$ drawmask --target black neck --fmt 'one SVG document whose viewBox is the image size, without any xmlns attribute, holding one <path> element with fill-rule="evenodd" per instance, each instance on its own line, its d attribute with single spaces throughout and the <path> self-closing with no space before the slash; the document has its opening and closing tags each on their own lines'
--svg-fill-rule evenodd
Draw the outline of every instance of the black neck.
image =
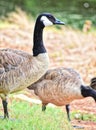
<svg viewBox="0 0 96 130">
<path fill-rule="evenodd" d="M 43 35 L 43 33 L 44 25 L 43 27 L 40 23 L 39 25 L 38 22 L 36 22 L 34 31 L 34 35 L 33 44 L 34 42 L 33 49 L 33 56 L 36 56 L 41 53 L 45 53 L 46 51 L 46 50 L 43 43 L 43 37 L 42 39 Z"/>
<path fill-rule="evenodd" d="M 83 97 L 89 97 L 89 96 L 94 98 L 95 102 L 96 100 L 96 90 L 95 90 L 90 87 L 86 87 L 82 85 L 81 88 L 81 93 Z"/>
</svg>

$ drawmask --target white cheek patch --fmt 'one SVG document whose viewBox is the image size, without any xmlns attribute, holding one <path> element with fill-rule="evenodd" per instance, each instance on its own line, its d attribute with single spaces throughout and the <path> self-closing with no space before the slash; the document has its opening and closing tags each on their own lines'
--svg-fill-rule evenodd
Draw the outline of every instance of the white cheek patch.
<svg viewBox="0 0 96 130">
<path fill-rule="evenodd" d="M 41 19 L 41 20 L 45 26 L 49 26 L 54 24 L 45 16 L 42 16 Z"/>
</svg>

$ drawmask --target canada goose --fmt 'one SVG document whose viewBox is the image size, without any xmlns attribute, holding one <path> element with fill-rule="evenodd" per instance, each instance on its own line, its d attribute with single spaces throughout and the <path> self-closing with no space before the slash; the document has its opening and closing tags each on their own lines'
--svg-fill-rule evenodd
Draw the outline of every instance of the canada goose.
<svg viewBox="0 0 96 130">
<path fill-rule="evenodd" d="M 76 99 L 82 99 L 89 96 L 93 97 L 96 102 L 96 90 L 92 89 L 91 87 L 87 86 L 84 85 L 83 81 L 80 76 L 77 72 L 70 68 L 66 68 L 60 67 L 61 68 L 52 69 L 48 70 L 45 75 L 36 82 L 28 87 L 28 89 L 33 90 L 34 90 L 34 93 L 41 99 L 42 103 L 42 110 L 44 111 L 46 109 L 46 105 L 49 103 L 52 103 L 58 106 L 61 106 L 66 105 L 67 116 L 69 121 L 70 121 L 69 106 L 70 102 L 71 102 Z"/>
<path fill-rule="evenodd" d="M 96 90 L 96 77 L 92 78 L 91 81 L 90 86 L 94 89 Z"/>
<path fill-rule="evenodd" d="M 48 69 L 49 59 L 45 48 L 43 42 L 42 36 L 43 30 L 45 26 L 49 26 L 55 24 L 63 25 L 64 23 L 58 20 L 52 15 L 48 13 L 43 13 L 38 16 L 35 24 L 33 42 L 33 55 L 31 54 L 29 54 L 23 51 L 12 49 L 1 49 L 0 52 L 0 98 L 1 96 L 4 112 L 4 118 L 9 117 L 7 107 L 7 95 L 21 90 L 25 88 L 32 83 L 33 83 L 39 79 L 47 70 Z"/>
</svg>

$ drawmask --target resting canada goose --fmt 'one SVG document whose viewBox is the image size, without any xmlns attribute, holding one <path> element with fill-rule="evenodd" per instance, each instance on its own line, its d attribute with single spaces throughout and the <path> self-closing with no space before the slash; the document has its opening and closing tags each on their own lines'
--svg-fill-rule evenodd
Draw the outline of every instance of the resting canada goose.
<svg viewBox="0 0 96 130">
<path fill-rule="evenodd" d="M 7 95 L 21 90 L 25 88 L 32 83 L 33 83 L 39 79 L 47 70 L 48 69 L 49 59 L 45 48 L 43 42 L 42 35 L 44 27 L 47 26 L 55 24 L 63 25 L 64 23 L 58 20 L 52 15 L 48 13 L 41 13 L 37 18 L 35 25 L 34 33 L 33 46 L 33 55 L 31 54 L 29 54 L 23 51 L 11 49 L 1 49 L 0 52 L 0 98 L 1 96 L 4 112 L 4 118 L 9 117 L 7 107 Z"/>
<path fill-rule="evenodd" d="M 87 86 L 84 85 L 83 81 L 80 76 L 77 72 L 70 68 L 66 68 L 60 67 L 61 68 L 52 69 L 48 70 L 45 75 L 36 82 L 28 87 L 28 89 L 33 90 L 34 90 L 35 94 L 41 99 L 42 103 L 42 110 L 45 110 L 48 103 L 52 103 L 58 106 L 61 106 L 66 105 L 67 115 L 70 122 L 69 107 L 68 109 L 70 102 L 71 102 L 76 99 L 83 99 L 83 98 L 91 96 L 96 102 L 96 90 L 92 89 L 91 87 Z"/>
</svg>

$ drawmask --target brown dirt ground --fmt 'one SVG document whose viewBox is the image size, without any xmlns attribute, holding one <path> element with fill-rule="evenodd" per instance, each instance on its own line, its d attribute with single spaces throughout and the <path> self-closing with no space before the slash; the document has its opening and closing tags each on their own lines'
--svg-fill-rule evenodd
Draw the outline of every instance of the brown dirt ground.
<svg viewBox="0 0 96 130">
<path fill-rule="evenodd" d="M 96 109 L 96 104 L 92 98 L 85 98 L 87 99 L 74 101 L 70 104 L 71 106 L 71 111 L 75 111 L 73 110 L 81 112 L 83 116 L 83 113 L 93 114 L 96 115 L 96 111 L 95 107 Z M 84 126 L 85 129 L 83 130 L 96 130 L 96 122 L 89 121 L 85 121 L 77 119 L 76 119 L 72 121 L 72 125 L 73 124 L 80 126 Z"/>
</svg>

